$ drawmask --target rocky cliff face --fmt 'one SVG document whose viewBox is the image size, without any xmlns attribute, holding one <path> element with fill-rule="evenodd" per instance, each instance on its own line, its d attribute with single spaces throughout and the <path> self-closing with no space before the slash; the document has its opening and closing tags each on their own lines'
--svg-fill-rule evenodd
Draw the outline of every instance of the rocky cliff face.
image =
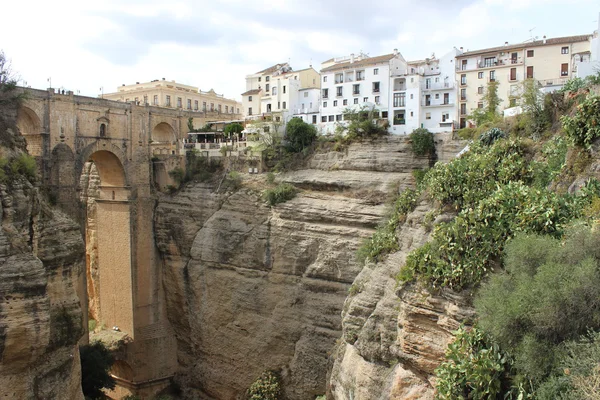
<svg viewBox="0 0 600 400">
<path fill-rule="evenodd" d="M 79 355 L 77 343 L 84 332 L 82 324 L 82 309 L 80 302 L 84 270 L 83 266 L 84 246 L 78 226 L 61 213 L 50 209 L 41 198 L 39 191 L 23 178 L 19 178 L 8 184 L 0 185 L 0 212 L 1 218 L 0 241 L 0 398 L 8 399 L 82 399 Z M 5 157 L 24 150 L 24 142 L 15 139 L 19 136 L 13 124 L 15 114 L 4 110 L 0 118 L 0 153 Z"/>
<path fill-rule="evenodd" d="M 369 144 L 353 144 L 343 152 L 327 152 L 315 155 L 310 162 L 308 169 L 285 174 L 279 178 L 304 189 L 295 199 L 271 208 L 262 203 L 258 190 L 243 188 L 235 193 L 215 194 L 210 186 L 201 184 L 191 185 L 176 195 L 163 197 L 157 206 L 155 226 L 157 242 L 163 258 L 163 277 L 170 320 L 177 334 L 181 385 L 190 398 L 237 399 L 263 371 L 269 369 L 280 371 L 286 397 L 290 399 L 311 399 L 326 392 L 327 373 L 336 342 L 340 343 L 332 379 L 335 396 L 344 394 L 345 382 L 338 382 L 338 376 L 351 381 L 350 373 L 341 374 L 340 362 L 354 362 L 340 354 L 355 352 L 355 361 L 362 357 L 365 368 L 373 360 L 372 372 L 377 372 L 388 355 L 384 344 L 379 351 L 362 349 L 342 339 L 342 312 L 349 288 L 357 275 L 365 276 L 371 274 L 356 263 L 354 254 L 363 239 L 371 235 L 385 214 L 384 197 L 396 183 L 403 187 L 413 184 L 411 170 L 426 167 L 430 160 L 414 158 L 404 138 L 393 137 Z M 368 319 L 374 330 L 384 330 L 375 320 L 396 332 L 395 321 L 387 321 L 385 316 L 370 318 L 385 293 L 395 296 L 393 279 L 382 269 L 373 269 L 382 276 L 369 278 L 375 292 L 369 300 L 365 296 L 371 289 L 367 286 L 355 299 L 364 298 L 363 323 L 357 320 L 355 328 L 344 327 L 346 337 L 351 328 L 359 338 Z M 446 142 L 437 148 L 443 158 L 456 153 L 460 146 Z M 430 310 L 429 319 L 445 307 L 440 300 L 431 304 L 424 300 L 421 308 Z M 414 313 L 412 335 L 432 324 L 421 327 L 419 319 L 426 322 L 427 318 Z M 358 308 L 347 301 L 343 321 L 359 313 Z M 448 321 L 448 331 L 455 323 Z M 406 310 L 409 325 L 411 312 Z M 346 369 L 360 367 L 347 364 Z M 374 354 L 362 355 L 361 350 Z M 396 305 L 385 305 L 393 310 Z"/>
</svg>

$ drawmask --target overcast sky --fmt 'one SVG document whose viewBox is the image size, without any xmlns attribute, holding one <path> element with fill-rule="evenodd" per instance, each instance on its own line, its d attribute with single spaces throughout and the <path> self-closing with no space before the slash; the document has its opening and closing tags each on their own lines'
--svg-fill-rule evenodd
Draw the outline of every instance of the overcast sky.
<svg viewBox="0 0 600 400">
<path fill-rule="evenodd" d="M 600 0 L 303 0 L 160 0 L 98 0 L 93 2 L 84 0 L 4 1 L 1 10 L 0 47 L 12 61 L 13 68 L 28 85 L 37 88 L 48 88 L 47 78 L 52 77 L 52 86 L 78 91 L 85 95 L 97 96 L 102 86 L 105 93 L 116 91 L 118 85 L 164 78 L 196 86 L 204 90 L 211 89 L 237 99 L 245 89 L 245 76 L 277 63 L 289 61 L 294 69 L 307 68 L 311 63 L 318 71 L 321 62 L 329 58 L 362 51 L 372 56 L 391 53 L 395 47 L 409 60 L 428 57 L 435 53 L 440 56 L 454 46 L 472 50 L 510 43 L 522 42 L 533 36 L 555 37 L 590 33 L 597 29 Z"/>
</svg>

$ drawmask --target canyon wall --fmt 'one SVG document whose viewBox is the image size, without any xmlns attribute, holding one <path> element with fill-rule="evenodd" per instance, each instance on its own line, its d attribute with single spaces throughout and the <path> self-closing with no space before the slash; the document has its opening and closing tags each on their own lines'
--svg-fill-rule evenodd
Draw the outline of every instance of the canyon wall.
<svg viewBox="0 0 600 400">
<path fill-rule="evenodd" d="M 0 241 L 0 399 L 83 399 L 81 388 L 81 375 L 78 342 L 84 333 L 82 313 L 85 306 L 79 302 L 84 296 L 84 246 L 78 226 L 62 213 L 50 208 L 43 199 L 38 189 L 21 176 L 9 176 L 0 186 L 0 212 L 1 218 Z M 15 126 L 16 110 L 6 107 L 0 113 L 0 155 L 5 159 L 22 153 L 26 147 Z"/>
<path fill-rule="evenodd" d="M 262 184 L 254 178 L 238 191 L 217 194 L 211 184 L 189 184 L 176 195 L 162 197 L 156 210 L 155 227 L 157 242 L 163 261 L 163 277 L 169 318 L 178 339 L 179 383 L 188 398 L 238 399 L 264 370 L 276 370 L 281 374 L 285 397 L 291 399 L 310 399 L 326 393 L 327 374 L 335 355 L 336 363 L 332 379 L 335 396 L 343 385 L 337 378 L 352 379 L 348 373 L 341 374 L 339 364 L 346 359 L 339 353 L 352 344 L 342 338 L 342 312 L 349 288 L 357 276 L 367 274 L 355 259 L 355 252 L 365 238 L 371 235 L 386 213 L 385 200 L 388 193 L 413 185 L 412 169 L 428 167 L 430 159 L 414 157 L 406 138 L 389 137 L 373 142 L 352 144 L 342 151 L 321 151 L 313 156 L 305 169 L 281 174 L 277 180 L 291 183 L 301 189 L 296 198 L 273 207 L 267 206 L 260 198 Z M 461 144 L 438 137 L 438 155 L 443 161 L 451 158 L 462 148 Z M 392 290 L 386 276 L 377 282 L 379 292 Z M 358 309 L 347 304 L 344 320 Z M 363 317 L 367 320 L 373 310 L 366 306 Z M 377 308 L 379 297 L 367 300 Z M 360 336 L 362 328 L 357 325 L 356 332 Z M 384 321 L 391 328 L 393 321 Z"/>
</svg>

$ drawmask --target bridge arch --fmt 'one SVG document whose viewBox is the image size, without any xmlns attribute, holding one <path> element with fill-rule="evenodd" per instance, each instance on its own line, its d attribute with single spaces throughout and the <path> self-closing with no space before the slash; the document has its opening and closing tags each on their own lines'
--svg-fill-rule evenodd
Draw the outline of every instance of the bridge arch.
<svg viewBox="0 0 600 400">
<path fill-rule="evenodd" d="M 168 143 L 174 143 L 177 139 L 176 134 L 174 129 L 169 123 L 163 122 L 159 122 L 153 129 L 151 138 L 153 142 Z"/>
<path fill-rule="evenodd" d="M 42 156 L 42 123 L 35 111 L 30 108 L 25 106 L 20 106 L 17 115 L 17 126 L 26 140 L 28 153 L 35 156 Z"/>
</svg>

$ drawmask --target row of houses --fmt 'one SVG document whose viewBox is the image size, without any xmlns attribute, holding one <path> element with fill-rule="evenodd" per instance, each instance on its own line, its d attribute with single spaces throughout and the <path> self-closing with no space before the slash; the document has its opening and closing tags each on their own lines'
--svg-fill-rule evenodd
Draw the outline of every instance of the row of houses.
<svg viewBox="0 0 600 400">
<path fill-rule="evenodd" d="M 280 63 L 246 77 L 246 90 L 242 95 L 242 109 L 247 121 L 273 118 L 284 123 L 295 117 L 315 125 L 324 133 L 333 133 L 337 125 L 343 123 L 345 111 L 366 108 L 376 108 L 381 119 L 387 119 L 392 134 L 407 134 L 420 127 L 437 133 L 467 126 L 470 122 L 467 117 L 476 109 L 484 107 L 484 96 L 489 82 L 497 82 L 500 110 L 517 106 L 523 82 L 527 79 L 536 79 L 544 91 L 558 90 L 568 79 L 578 76 L 583 77 L 594 73 L 600 51 L 597 31 L 592 34 L 536 40 L 521 43 L 471 51 L 456 48 L 439 58 L 434 55 L 423 60 L 407 61 L 396 48 L 392 53 L 379 56 L 369 56 L 363 53 L 330 59 L 323 62 L 319 73 L 312 67 L 296 71 L 287 63 Z"/>
</svg>

